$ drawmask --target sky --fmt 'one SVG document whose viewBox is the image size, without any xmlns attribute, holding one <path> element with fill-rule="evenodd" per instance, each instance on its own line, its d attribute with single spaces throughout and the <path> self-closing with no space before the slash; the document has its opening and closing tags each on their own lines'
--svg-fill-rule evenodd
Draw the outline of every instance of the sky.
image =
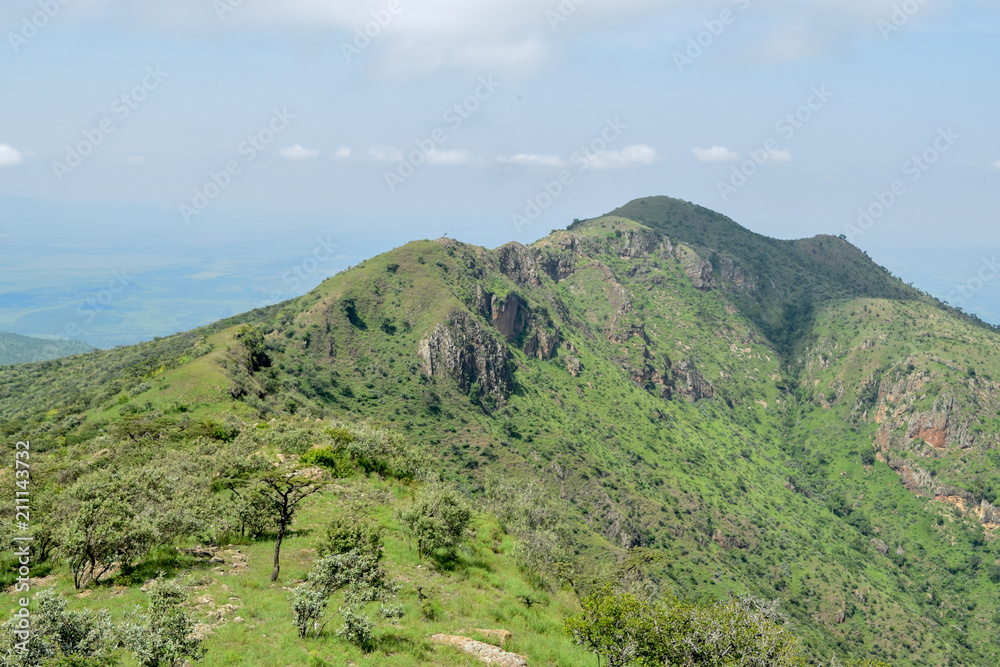
<svg viewBox="0 0 1000 667">
<path fill-rule="evenodd" d="M 493 248 L 513 239 L 527 244 L 576 219 L 598 216 L 640 196 L 670 195 L 720 211 L 753 231 L 782 239 L 841 233 L 894 273 L 941 298 L 1000 324 L 1000 236 L 996 216 L 1000 185 L 1000 4 L 968 0 L 320 0 L 9 0 L 0 7 L 0 329 L 35 335 L 71 336 L 104 347 L 150 339 L 303 293 L 331 274 L 411 240 L 447 236 Z"/>
</svg>

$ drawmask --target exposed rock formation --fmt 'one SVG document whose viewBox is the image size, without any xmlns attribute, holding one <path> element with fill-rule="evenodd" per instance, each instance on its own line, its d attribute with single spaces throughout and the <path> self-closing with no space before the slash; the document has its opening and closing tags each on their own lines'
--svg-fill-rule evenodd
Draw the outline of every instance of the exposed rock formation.
<svg viewBox="0 0 1000 667">
<path fill-rule="evenodd" d="M 525 657 L 504 650 L 492 645 L 476 641 L 467 637 L 443 634 L 435 634 L 430 638 L 432 642 L 453 646 L 464 652 L 475 656 L 484 663 L 504 667 L 527 667 L 528 663 Z"/>
<path fill-rule="evenodd" d="M 456 311 L 430 334 L 419 342 L 417 351 L 421 370 L 426 376 L 435 377 L 447 376 L 455 380 L 463 391 L 468 392 L 474 383 L 478 382 L 483 393 L 492 397 L 502 405 L 513 389 L 513 378 L 509 364 L 510 356 L 506 344 L 466 312 Z"/>
<path fill-rule="evenodd" d="M 500 271 L 521 286 L 540 286 L 541 282 L 538 273 L 538 267 L 533 252 L 520 243 L 509 242 L 497 250 Z"/>
<path fill-rule="evenodd" d="M 706 292 L 714 286 L 714 277 L 711 263 L 703 259 L 698 253 L 688 246 L 681 244 L 676 247 L 676 254 L 685 272 L 688 276 L 695 287 Z"/>
</svg>

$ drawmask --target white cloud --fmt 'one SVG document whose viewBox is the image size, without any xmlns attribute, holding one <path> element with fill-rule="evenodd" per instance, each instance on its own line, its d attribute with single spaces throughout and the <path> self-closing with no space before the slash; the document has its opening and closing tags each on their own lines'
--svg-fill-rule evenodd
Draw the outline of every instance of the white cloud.
<svg viewBox="0 0 1000 667">
<path fill-rule="evenodd" d="M 721 146 L 713 146 L 709 148 L 701 148 L 697 147 L 692 149 L 692 153 L 700 162 L 731 162 L 740 159 L 740 154 Z"/>
<path fill-rule="evenodd" d="M 299 144 L 294 145 L 289 147 L 283 148 L 279 151 L 281 156 L 290 160 L 308 160 L 317 158 L 319 155 L 319 150 L 308 149 Z"/>
<path fill-rule="evenodd" d="M 768 152 L 768 162 L 779 163 L 790 162 L 794 159 L 790 151 L 786 149 L 776 149 Z"/>
<path fill-rule="evenodd" d="M 139 155 L 129 155 L 127 161 L 131 164 L 142 164 L 145 160 L 145 156 Z"/>
<path fill-rule="evenodd" d="M 500 157 L 498 161 L 502 164 L 521 167 L 541 167 L 556 168 L 565 166 L 565 161 L 560 157 L 556 155 L 538 154 L 527 154 L 521 153 L 506 157 Z"/>
<path fill-rule="evenodd" d="M 375 160 L 383 162 L 398 162 L 402 160 L 402 152 L 397 149 L 389 147 L 374 147 L 366 150 L 366 155 Z"/>
<path fill-rule="evenodd" d="M 351 64 L 365 63 L 392 74 L 427 74 L 441 69 L 460 70 L 480 74 L 485 70 L 504 75 L 531 72 L 549 60 L 556 46 L 581 34 L 613 31 L 623 26 L 646 26 L 661 17 L 689 21 L 693 11 L 699 20 L 716 16 L 721 9 L 731 9 L 740 19 L 731 30 L 749 40 L 760 57 L 784 60 L 811 56 L 822 50 L 856 41 L 879 39 L 877 21 L 889 19 L 900 0 L 739 0 L 567 0 L 563 3 L 528 0 L 422 0 L 418 3 L 404 0 L 398 13 L 389 14 L 385 0 L 340 3 L 329 0 L 295 0 L 230 3 L 232 10 L 220 15 L 203 0 L 174 0 L 160 3 L 136 0 L 74 0 L 66 15 L 87 20 L 111 15 L 126 20 L 140 19 L 157 26 L 210 28 L 226 30 L 249 28 L 283 29 L 287 27 L 334 28 L 337 49 L 342 43 L 353 47 L 356 35 L 363 45 L 351 59 Z M 955 2 L 921 4 L 920 18 L 938 16 Z M 752 10 L 740 11 L 745 2 Z"/>
<path fill-rule="evenodd" d="M 472 162 L 474 157 L 470 152 L 459 150 L 442 150 L 432 149 L 426 155 L 427 163 L 431 165 L 439 165 L 450 166 L 468 164 Z"/>
<path fill-rule="evenodd" d="M 624 168 L 634 166 L 647 166 L 653 163 L 657 157 L 657 153 L 655 149 L 647 145 L 640 144 L 628 146 L 619 151 L 606 150 L 591 154 L 586 157 L 587 168 L 600 170 Z"/>
<path fill-rule="evenodd" d="M 346 147 L 341 147 L 333 154 L 333 158 L 336 159 L 342 160 L 350 158 L 352 152 L 350 148 Z"/>
<path fill-rule="evenodd" d="M 20 165 L 23 161 L 23 156 L 20 151 L 7 144 L 0 143 L 0 167 L 8 167 Z"/>
<path fill-rule="evenodd" d="M 994 168 L 995 168 L 998 170 L 1000 170 L 1000 161 L 998 161 L 993 163 Z"/>
</svg>

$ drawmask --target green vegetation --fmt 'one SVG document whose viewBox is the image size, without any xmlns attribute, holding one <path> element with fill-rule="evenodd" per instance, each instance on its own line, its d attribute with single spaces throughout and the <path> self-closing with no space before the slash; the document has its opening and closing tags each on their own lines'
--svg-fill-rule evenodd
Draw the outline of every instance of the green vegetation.
<svg viewBox="0 0 1000 667">
<path fill-rule="evenodd" d="M 0 332 L 0 365 L 10 365 L 52 360 L 57 358 L 83 354 L 90 352 L 95 349 L 83 342 L 59 339 L 44 339 L 3 332 Z"/>
<path fill-rule="evenodd" d="M 1000 348 L 995 333 L 904 285 L 843 240 L 829 237 L 792 242 L 762 238 L 715 214 L 673 199 L 637 200 L 608 216 L 576 223 L 526 248 L 513 243 L 492 251 L 447 240 L 413 242 L 330 279 L 299 299 L 143 345 L 0 370 L 0 429 L 8 441 L 31 440 L 33 573 L 65 596 L 73 613 L 106 609 L 113 627 L 153 627 L 129 613 L 162 573 L 192 600 L 169 627 L 195 626 L 206 665 L 475 664 L 474 658 L 429 641 L 434 633 L 481 635 L 474 628 L 505 628 L 515 636 L 505 647 L 537 664 L 575 665 L 604 660 L 662 661 L 683 636 L 690 650 L 828 665 L 990 665 L 1000 663 L 1000 552 L 995 543 L 1000 495 Z M 131 666 L 142 643 L 117 641 L 111 654 Z M 17 580 L 17 562 L 5 555 L 0 576 L 9 587 Z M 782 615 L 761 602 L 781 599 Z"/>
</svg>

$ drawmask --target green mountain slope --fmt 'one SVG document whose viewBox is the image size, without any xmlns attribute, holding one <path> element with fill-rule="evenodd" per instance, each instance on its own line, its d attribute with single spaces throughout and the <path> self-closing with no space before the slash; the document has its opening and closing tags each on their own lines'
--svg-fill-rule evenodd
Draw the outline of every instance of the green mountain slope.
<svg viewBox="0 0 1000 667">
<path fill-rule="evenodd" d="M 811 659 L 878 657 L 899 665 L 992 665 L 998 661 L 1000 582 L 997 452 L 1000 404 L 1000 350 L 997 335 L 960 317 L 896 279 L 837 237 L 782 242 L 759 236 L 706 209 L 667 198 L 650 198 L 553 234 L 528 247 L 513 242 L 493 251 L 447 239 L 414 242 L 362 263 L 297 299 L 206 328 L 131 348 L 0 370 L 2 428 L 7 438 L 29 439 L 49 461 L 89 461 L 103 452 L 146 445 L 172 452 L 231 429 L 242 434 L 271 418 L 369 420 L 390 428 L 427 452 L 435 470 L 479 504 L 490 474 L 541 484 L 563 517 L 579 562 L 612 579 L 625 563 L 644 585 L 694 598 L 724 599 L 732 592 L 778 598 Z M 566 590 L 548 590 L 560 599 L 536 625 L 518 620 L 531 664 L 561 664 L 538 647 L 557 640 L 558 617 L 573 606 Z M 511 572 L 494 590 L 501 600 L 539 583 L 515 570 L 506 548 L 496 548 L 494 571 Z M 453 618 L 458 627 L 500 623 L 486 605 Z M 446 626 L 416 619 L 402 622 L 410 638 Z M 247 356 L 247 323 L 260 328 L 264 345 Z M 444 573 L 438 583 L 454 595 L 463 595 L 463 579 Z M 412 577 L 402 546 L 393 547 L 400 576 Z M 382 522 L 393 535 L 392 503 L 386 503 Z M 237 641 L 243 630 L 228 627 L 225 641 Z M 276 444 L 286 457 L 302 453 Z"/>
<path fill-rule="evenodd" d="M 0 365 L 6 365 L 28 363 L 49 360 L 72 355 L 84 354 L 93 350 L 91 346 L 78 341 L 34 338 L 0 331 Z"/>
</svg>

